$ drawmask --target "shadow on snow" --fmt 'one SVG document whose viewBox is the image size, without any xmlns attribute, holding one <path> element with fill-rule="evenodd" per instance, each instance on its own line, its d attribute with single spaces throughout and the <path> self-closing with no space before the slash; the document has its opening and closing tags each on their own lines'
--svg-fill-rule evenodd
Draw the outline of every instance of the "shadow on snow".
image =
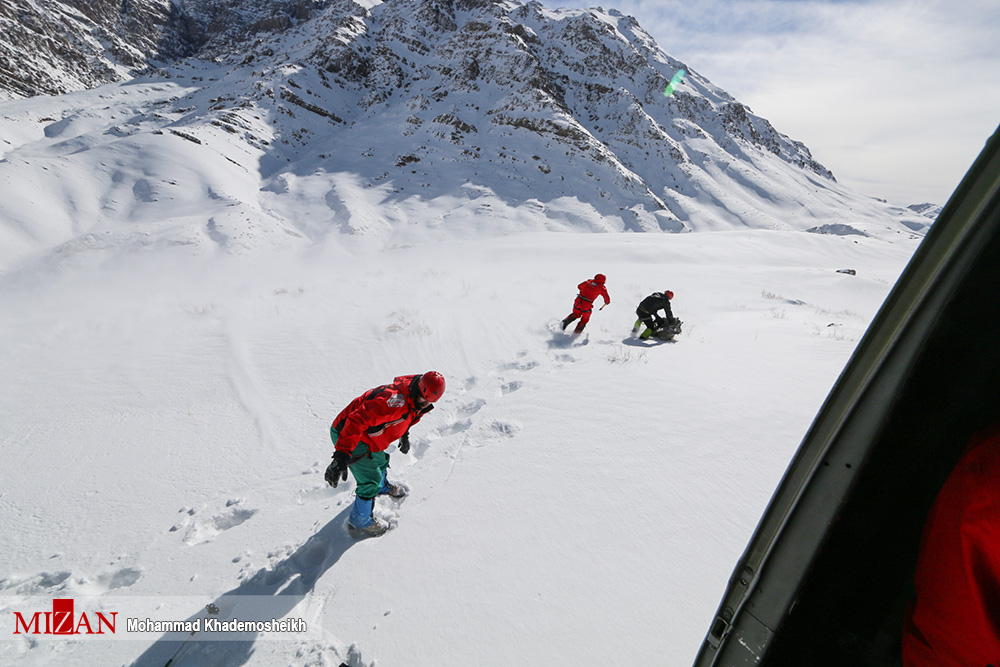
<svg viewBox="0 0 1000 667">
<path fill-rule="evenodd" d="M 313 590 L 317 582 L 343 555 L 355 542 L 344 529 L 349 507 L 330 521 L 296 550 L 270 569 L 262 568 L 235 588 L 221 595 L 212 604 L 219 609 L 218 620 L 263 621 L 284 618 Z M 253 654 L 258 636 L 256 632 L 226 633 L 227 640 L 204 639 L 186 632 L 171 632 L 165 634 L 147 649 L 132 663 L 133 667 L 163 667 L 169 662 L 171 667 L 195 666 L 204 667 L 234 667 L 245 664 Z M 207 617 L 204 608 L 185 619 L 190 622 Z"/>
</svg>

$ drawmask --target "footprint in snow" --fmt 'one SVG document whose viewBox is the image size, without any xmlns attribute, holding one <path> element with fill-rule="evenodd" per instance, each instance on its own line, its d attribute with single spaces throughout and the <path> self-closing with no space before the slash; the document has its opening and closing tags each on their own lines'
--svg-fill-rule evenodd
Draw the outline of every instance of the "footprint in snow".
<svg viewBox="0 0 1000 667">
<path fill-rule="evenodd" d="M 7 578 L 0 580 L 0 591 L 23 595 L 68 595 L 84 593 L 89 595 L 98 594 L 96 588 L 103 592 L 129 587 L 136 583 L 142 577 L 143 571 L 136 567 L 123 567 L 91 577 L 85 576 L 74 576 L 71 571 L 42 572 L 32 576 L 16 579 Z"/>
<path fill-rule="evenodd" d="M 134 567 L 124 567 L 111 572 L 98 575 L 95 579 L 98 583 L 108 590 L 114 590 L 129 587 L 135 584 L 142 576 L 143 572 L 140 568 Z"/>
<path fill-rule="evenodd" d="M 207 519 L 199 518 L 191 521 L 184 538 L 185 544 L 192 545 L 199 544 L 210 541 L 223 532 L 243 524 L 255 515 L 258 510 L 238 507 L 240 500 L 229 500 L 225 510 Z M 170 530 L 178 530 L 177 525 Z"/>
<path fill-rule="evenodd" d="M 52 594 L 65 588 L 73 572 L 63 570 L 54 572 L 42 572 L 31 576 L 14 578 L 10 577 L 0 579 L 0 591 L 9 592 L 20 595 L 37 595 Z"/>
<path fill-rule="evenodd" d="M 442 437 L 456 434 L 468 430 L 472 425 L 471 419 L 464 419 L 462 420 L 453 422 L 445 425 L 439 428 L 438 432 Z"/>
<path fill-rule="evenodd" d="M 459 420 L 470 417 L 476 413 L 486 404 L 486 400 L 482 399 L 476 399 L 476 400 L 466 404 L 458 408 L 456 416 Z"/>
<path fill-rule="evenodd" d="M 500 388 L 501 390 L 501 394 L 504 395 L 511 393 L 520 389 L 523 383 L 520 381 L 515 380 L 503 383 Z"/>
<path fill-rule="evenodd" d="M 474 433 L 467 436 L 464 444 L 476 449 L 498 443 L 503 440 L 515 437 L 520 431 L 522 427 L 519 423 L 495 419 L 479 425 L 476 429 Z"/>
<path fill-rule="evenodd" d="M 514 370 L 525 371 L 533 369 L 540 365 L 538 361 L 527 359 L 526 360 L 511 362 L 499 365 L 499 371 L 509 371 Z"/>
</svg>

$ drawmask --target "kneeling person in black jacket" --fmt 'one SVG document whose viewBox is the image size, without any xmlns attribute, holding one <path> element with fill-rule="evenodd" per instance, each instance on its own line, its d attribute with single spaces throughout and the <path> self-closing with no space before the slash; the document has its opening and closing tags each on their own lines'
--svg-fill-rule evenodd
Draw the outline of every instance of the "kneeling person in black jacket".
<svg viewBox="0 0 1000 667">
<path fill-rule="evenodd" d="M 646 340 L 657 330 L 675 323 L 676 319 L 672 314 L 670 302 L 673 297 L 673 292 L 669 290 L 661 292 L 655 292 L 643 299 L 636 310 L 638 318 L 633 328 L 633 333 L 638 333 L 641 324 L 646 326 L 646 330 L 640 335 L 641 339 Z M 664 310 L 664 318 L 657 315 L 660 310 Z"/>
</svg>

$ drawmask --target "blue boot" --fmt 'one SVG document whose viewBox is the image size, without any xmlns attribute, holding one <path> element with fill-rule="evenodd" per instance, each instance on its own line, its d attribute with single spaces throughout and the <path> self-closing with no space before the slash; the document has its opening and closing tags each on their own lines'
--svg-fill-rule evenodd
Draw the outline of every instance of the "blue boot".
<svg viewBox="0 0 1000 667">
<path fill-rule="evenodd" d="M 374 536 L 379 536 L 383 534 L 387 531 L 388 527 L 373 516 L 374 498 L 363 498 L 357 495 L 348 521 L 348 527 L 352 535 L 357 537 Z"/>
</svg>

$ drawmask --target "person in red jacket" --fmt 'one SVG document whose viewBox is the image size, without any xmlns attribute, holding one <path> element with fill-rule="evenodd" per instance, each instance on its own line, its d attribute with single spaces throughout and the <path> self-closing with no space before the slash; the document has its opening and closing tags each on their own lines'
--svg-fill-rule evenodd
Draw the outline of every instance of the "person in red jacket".
<svg viewBox="0 0 1000 667">
<path fill-rule="evenodd" d="M 378 536 L 386 533 L 387 526 L 373 516 L 374 500 L 377 495 L 387 495 L 399 499 L 407 494 L 404 488 L 387 480 L 386 471 L 389 466 L 389 455 L 386 451 L 393 442 L 399 440 L 399 452 L 406 454 L 409 450 L 409 429 L 434 407 L 433 403 L 441 397 L 445 388 L 445 378 L 435 370 L 426 373 L 396 377 L 392 384 L 376 387 L 356 398 L 338 414 L 331 425 L 330 434 L 335 447 L 333 461 L 326 470 L 325 480 L 334 487 L 346 479 L 349 468 L 357 484 L 355 503 L 348 521 L 348 529 L 357 536 Z"/>
<path fill-rule="evenodd" d="M 907 612 L 902 639 L 903 667 L 1000 667 L 1000 423 L 973 437 L 936 498 L 924 527 L 914 579 L 916 597 Z"/>
<path fill-rule="evenodd" d="M 564 331 L 573 320 L 581 319 L 573 331 L 577 334 L 582 332 L 590 319 L 595 300 L 600 296 L 604 299 L 605 305 L 610 304 L 610 299 L 605 285 L 606 279 L 605 275 L 599 273 L 592 279 L 586 280 L 578 285 L 578 294 L 574 303 L 572 313 L 562 320 L 562 327 Z"/>
</svg>

